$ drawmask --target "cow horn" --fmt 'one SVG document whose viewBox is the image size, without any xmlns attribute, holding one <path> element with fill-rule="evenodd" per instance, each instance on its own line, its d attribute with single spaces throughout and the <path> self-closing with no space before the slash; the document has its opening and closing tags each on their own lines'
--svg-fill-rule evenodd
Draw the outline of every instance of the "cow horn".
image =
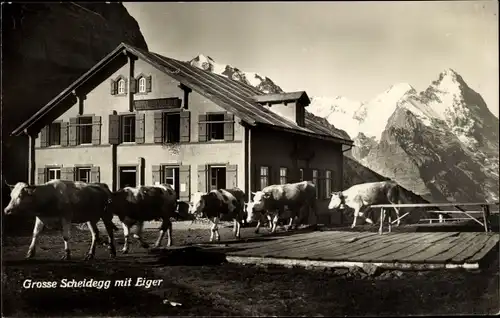
<svg viewBox="0 0 500 318">
<path fill-rule="evenodd" d="M 7 187 L 13 188 L 15 185 L 8 184 L 5 178 L 4 181 L 5 185 L 9 186 Z"/>
<path fill-rule="evenodd" d="M 250 192 L 254 195 L 257 193 L 255 192 Z"/>
</svg>

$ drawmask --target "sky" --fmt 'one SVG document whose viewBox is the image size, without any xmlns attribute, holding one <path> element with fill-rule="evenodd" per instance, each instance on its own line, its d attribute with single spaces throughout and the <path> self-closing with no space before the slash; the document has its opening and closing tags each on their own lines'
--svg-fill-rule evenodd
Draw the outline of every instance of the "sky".
<svg viewBox="0 0 500 318">
<path fill-rule="evenodd" d="M 499 116 L 499 94 L 498 1 L 469 1 L 319 2 L 178 2 L 124 2 L 125 6 L 138 23 L 151 51 L 180 60 L 190 60 L 199 54 L 209 56 L 221 64 L 227 64 L 245 71 L 257 72 L 270 78 L 285 91 L 305 90 L 309 96 L 344 96 L 353 100 L 365 101 L 373 98 L 396 83 L 410 83 L 417 91 L 424 90 L 445 69 L 451 68 L 460 74 L 469 86 L 482 95 L 493 114 Z"/>
</svg>

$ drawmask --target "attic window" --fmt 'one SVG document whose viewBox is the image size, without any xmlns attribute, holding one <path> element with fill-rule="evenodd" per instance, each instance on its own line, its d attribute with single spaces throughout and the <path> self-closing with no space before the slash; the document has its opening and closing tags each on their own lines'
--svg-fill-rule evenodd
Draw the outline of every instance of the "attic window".
<svg viewBox="0 0 500 318">
<path fill-rule="evenodd" d="M 125 94 L 125 81 L 124 79 L 120 79 L 118 82 L 118 94 Z"/>
<path fill-rule="evenodd" d="M 146 78 L 142 77 L 141 77 L 138 82 L 139 89 L 137 90 L 141 93 L 145 93 L 146 91 Z"/>
</svg>

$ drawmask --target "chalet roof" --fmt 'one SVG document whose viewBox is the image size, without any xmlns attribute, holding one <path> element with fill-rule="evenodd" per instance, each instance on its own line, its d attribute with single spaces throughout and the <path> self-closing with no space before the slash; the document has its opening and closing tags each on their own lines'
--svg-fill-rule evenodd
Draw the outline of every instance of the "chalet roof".
<svg viewBox="0 0 500 318">
<path fill-rule="evenodd" d="M 251 125 L 265 125 L 270 127 L 295 133 L 308 135 L 312 137 L 327 139 L 344 144 L 352 145 L 354 143 L 345 132 L 336 128 L 325 120 L 306 112 L 305 127 L 300 127 L 296 123 L 269 110 L 255 101 L 254 96 L 260 96 L 264 99 L 276 94 L 267 95 L 252 86 L 192 66 L 187 62 L 183 62 L 154 53 L 142 50 L 122 42 L 119 46 L 73 83 L 12 132 L 13 135 L 20 135 L 27 129 L 44 119 L 60 102 L 71 96 L 80 85 L 114 59 L 125 51 L 147 62 L 161 71 L 227 110 L 233 113 L 243 121 Z M 306 92 L 295 92 L 290 94 L 296 97 L 300 93 L 299 98 Z"/>
<path fill-rule="evenodd" d="M 302 100 L 303 102 L 303 106 L 306 106 L 310 104 L 310 100 L 305 91 L 300 91 L 296 92 L 292 92 L 272 94 L 259 95 L 251 96 L 255 101 L 259 103 L 277 103 L 293 101 Z"/>
</svg>

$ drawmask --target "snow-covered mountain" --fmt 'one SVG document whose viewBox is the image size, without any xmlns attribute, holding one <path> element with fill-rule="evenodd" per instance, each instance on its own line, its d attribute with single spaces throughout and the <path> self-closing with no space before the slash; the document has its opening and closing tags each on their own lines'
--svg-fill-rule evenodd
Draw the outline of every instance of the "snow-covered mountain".
<svg viewBox="0 0 500 318">
<path fill-rule="evenodd" d="M 355 146 L 351 152 L 347 154 L 347 160 L 354 159 L 377 174 L 394 180 L 419 195 L 433 201 L 473 201 L 498 200 L 499 184 L 499 120 L 491 113 L 482 97 L 468 86 L 464 80 L 455 70 L 445 69 L 423 92 L 417 92 L 409 83 L 401 83 L 392 86 L 372 99 L 364 102 L 352 100 L 345 97 L 312 97 L 307 111 L 319 117 L 325 118 L 332 125 L 347 132 L 355 142 Z M 270 79 L 257 73 L 245 72 L 231 66 L 219 64 L 209 57 L 200 55 L 189 62 L 195 66 L 249 84 L 268 94 L 284 91 Z M 347 170 L 354 164 L 346 164 Z M 371 180 L 357 180 L 366 182 Z"/>
<path fill-rule="evenodd" d="M 211 72 L 216 74 L 225 76 L 234 80 L 246 83 L 257 88 L 265 93 L 281 93 L 284 91 L 270 79 L 255 72 L 245 72 L 229 65 L 216 63 L 211 57 L 200 54 L 189 62 L 190 64 L 197 67 Z"/>
</svg>

